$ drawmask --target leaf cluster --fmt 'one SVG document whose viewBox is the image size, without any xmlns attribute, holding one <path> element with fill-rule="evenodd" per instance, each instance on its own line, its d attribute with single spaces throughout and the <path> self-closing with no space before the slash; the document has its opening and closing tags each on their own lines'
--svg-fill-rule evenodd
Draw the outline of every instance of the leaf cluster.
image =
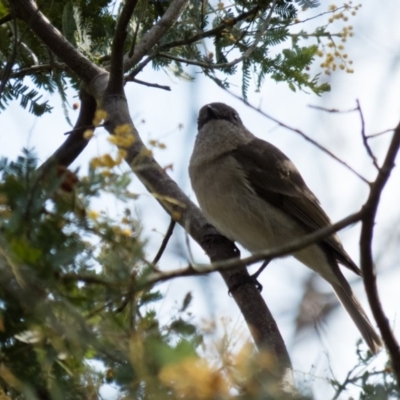
<svg viewBox="0 0 400 400">
<path fill-rule="evenodd" d="M 254 79 L 258 91 L 267 76 L 278 82 L 287 81 L 291 89 L 310 90 L 317 94 L 330 89 L 327 84 L 319 84 L 318 76 L 311 76 L 305 71 L 314 60 L 316 52 L 316 46 L 301 46 L 289 43 L 291 39 L 290 29 L 304 7 L 316 7 L 319 3 L 310 0 L 304 1 L 278 0 L 270 17 L 271 1 L 259 0 L 245 0 L 223 3 L 191 0 L 180 16 L 179 20 L 150 52 L 153 68 L 162 69 L 184 79 L 194 80 L 186 67 L 192 63 L 197 66 L 209 77 L 224 87 L 229 87 L 229 77 L 235 74 L 239 67 L 242 72 L 242 94 L 246 98 L 252 80 Z M 3 110 L 10 101 L 20 99 L 20 105 L 36 116 L 52 110 L 49 104 L 41 100 L 44 93 L 59 93 L 65 114 L 68 120 L 67 87 L 79 88 L 79 80 L 31 31 L 28 26 L 18 21 L 10 20 L 0 25 L 0 68 L 2 79 L 2 87 L 0 95 L 0 106 Z M 93 1 L 87 0 L 43 2 L 38 7 L 73 46 L 92 61 L 105 69 L 109 65 L 112 43 L 119 14 L 122 6 L 110 0 Z M 135 47 L 149 30 L 157 23 L 172 2 L 171 0 L 139 0 L 129 26 L 124 51 L 128 56 L 133 54 Z M 8 16 L 7 5 L 0 8 L 0 18 Z M 266 31 L 262 31 L 264 22 L 269 21 Z M 233 62 L 243 57 L 242 63 Z"/>
<path fill-rule="evenodd" d="M 136 290 L 137 283 L 153 269 L 144 259 L 143 246 L 138 225 L 127 209 L 121 222 L 100 213 L 95 217 L 89 215 L 89 200 L 105 191 L 128 195 L 128 183 L 125 176 L 109 181 L 93 172 L 69 191 L 63 189 L 64 177 L 55 170 L 37 171 L 37 159 L 32 152 L 26 150 L 14 163 L 2 158 L 0 165 L 0 357 L 1 361 L 0 384 L 6 399 L 99 399 L 99 388 L 106 382 L 113 383 L 137 399 L 143 390 L 142 385 L 147 376 L 157 377 L 157 373 L 167 361 L 171 362 L 177 357 L 194 354 L 202 338 L 189 320 L 187 312 L 191 299 L 190 295 L 185 298 L 182 305 L 169 322 L 161 324 L 151 304 L 162 298 L 161 292 L 150 289 Z"/>
</svg>

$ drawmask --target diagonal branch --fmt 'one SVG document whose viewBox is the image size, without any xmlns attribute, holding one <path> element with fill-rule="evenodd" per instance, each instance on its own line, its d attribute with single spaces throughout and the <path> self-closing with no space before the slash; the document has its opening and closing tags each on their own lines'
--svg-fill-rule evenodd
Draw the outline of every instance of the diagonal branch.
<svg viewBox="0 0 400 400">
<path fill-rule="evenodd" d="M 356 109 L 358 112 L 360 117 L 361 125 L 361 133 L 364 146 L 366 149 L 367 153 L 370 157 L 372 159 L 373 165 L 377 168 L 375 169 L 379 170 L 379 165 L 378 167 L 377 159 L 373 153 L 371 147 L 369 146 L 368 139 L 365 132 L 365 121 L 363 113 L 360 104 L 359 100 L 357 99 L 356 101 L 357 105 Z"/>
<path fill-rule="evenodd" d="M 145 34 L 141 40 L 135 47 L 134 54 L 130 57 L 125 57 L 124 64 L 124 71 L 128 70 L 137 64 L 160 40 L 163 36 L 172 26 L 177 20 L 186 6 L 189 0 L 174 0 L 165 13 L 161 18 L 156 25 L 155 25 Z"/>
<path fill-rule="evenodd" d="M 159 56 L 170 59 L 180 62 L 205 68 L 213 70 L 216 69 L 229 68 L 249 58 L 256 48 L 269 26 L 272 15 L 276 4 L 276 0 L 273 0 L 270 11 L 266 19 L 260 28 L 257 32 L 254 40 L 251 46 L 239 57 L 229 62 L 225 63 L 221 63 L 215 64 L 192 60 L 188 60 L 177 57 L 164 53 L 159 53 Z"/>
<path fill-rule="evenodd" d="M 66 166 L 70 165 L 88 144 L 88 139 L 84 138 L 84 133 L 89 127 L 93 129 L 93 120 L 96 109 L 96 103 L 93 97 L 88 94 L 84 89 L 81 89 L 80 94 L 81 105 L 79 115 L 73 130 L 69 133 L 68 137 L 65 141 L 40 168 L 45 170 L 49 167 L 54 164 Z"/>
<path fill-rule="evenodd" d="M 394 375 L 396 376 L 398 386 L 400 387 L 400 350 L 399 345 L 391 329 L 390 324 L 383 310 L 378 293 L 376 278 L 372 252 L 372 244 L 375 222 L 375 218 L 382 192 L 386 184 L 395 165 L 395 161 L 400 147 L 400 122 L 395 130 L 383 164 L 379 171 L 376 179 L 371 185 L 370 193 L 367 201 L 364 206 L 364 215 L 362 219 L 362 226 L 360 240 L 361 269 L 363 273 L 363 279 L 369 302 L 372 312 L 380 330 L 383 339 L 390 356 Z"/>
<path fill-rule="evenodd" d="M 104 126 L 110 133 L 114 132 L 116 126 L 126 125 L 130 127 L 135 138 L 133 145 L 127 151 L 127 162 L 148 190 L 153 194 L 163 207 L 202 247 L 213 262 L 239 257 L 239 252 L 232 242 L 221 235 L 209 224 L 200 211 L 189 199 L 156 161 L 152 157 L 142 141 L 132 122 L 124 93 L 117 96 L 105 93 L 108 82 L 108 74 L 79 53 L 39 11 L 32 0 L 12 0 L 12 7 L 15 14 L 25 21 L 50 50 L 74 72 L 81 78 L 84 84 L 90 86 L 86 91 L 82 92 L 82 108 L 75 128 L 64 143 L 43 166 L 47 167 L 52 161 L 66 166 L 74 160 L 86 146 L 86 140 L 83 136 L 85 129 L 92 123 L 97 101 L 107 114 L 107 120 Z M 228 287 L 239 287 L 234 291 L 233 296 L 250 329 L 251 333 L 258 348 L 268 350 L 282 378 L 291 367 L 290 359 L 276 323 L 255 285 L 240 285 L 241 282 L 250 280 L 247 268 L 239 267 L 221 273 Z M 124 60 L 124 69 L 130 69 L 142 59 L 158 42 L 179 17 L 188 0 L 173 0 L 171 5 L 157 24 L 147 33 L 136 47 L 132 57 Z"/>
<path fill-rule="evenodd" d="M 118 20 L 112 45 L 111 50 L 110 75 L 107 89 L 108 93 L 119 94 L 123 92 L 123 85 L 124 81 L 123 77 L 124 69 L 123 71 L 124 46 L 126 39 L 128 26 L 137 4 L 138 0 L 127 0 L 124 4 L 120 14 Z"/>
<path fill-rule="evenodd" d="M 254 15 L 259 11 L 260 7 L 256 6 L 250 10 L 228 20 L 223 20 L 221 24 L 214 28 L 204 32 L 201 32 L 192 36 L 189 38 L 175 41 L 164 44 L 161 46 L 161 50 L 167 50 L 173 48 L 192 44 L 200 40 L 205 38 L 214 36 L 221 32 L 228 27 L 232 27 L 239 22 L 244 20 Z"/>
<path fill-rule="evenodd" d="M 316 141 L 307 135 L 299 129 L 290 126 L 286 124 L 272 116 L 264 112 L 259 108 L 252 105 L 242 98 L 227 89 L 223 89 L 227 92 L 232 96 L 241 101 L 248 107 L 254 110 L 265 117 L 274 122 L 281 127 L 293 132 L 299 135 L 309 142 L 315 146 L 324 153 L 346 168 L 361 180 L 369 185 L 370 183 L 369 181 L 349 165 L 326 148 Z"/>
</svg>

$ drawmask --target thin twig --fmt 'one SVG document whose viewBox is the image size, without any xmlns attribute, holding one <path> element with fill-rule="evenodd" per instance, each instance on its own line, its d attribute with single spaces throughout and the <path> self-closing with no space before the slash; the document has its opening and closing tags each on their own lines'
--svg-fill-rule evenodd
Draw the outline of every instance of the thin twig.
<svg viewBox="0 0 400 400">
<path fill-rule="evenodd" d="M 147 276 L 139 285 L 142 286 L 149 286 L 178 277 L 202 275 L 217 271 L 224 271 L 240 267 L 247 267 L 255 263 L 266 259 L 271 260 L 275 258 L 282 257 L 293 253 L 315 243 L 327 238 L 338 231 L 360 220 L 363 216 L 364 210 L 363 209 L 358 212 L 351 215 L 341 220 L 336 223 L 318 230 L 318 231 L 306 235 L 298 239 L 290 241 L 284 245 L 274 248 L 266 250 L 242 259 L 233 259 L 225 261 L 217 262 L 207 265 L 197 265 L 195 269 L 192 265 L 184 268 L 160 272 L 156 272 Z"/>
<path fill-rule="evenodd" d="M 137 4 L 138 0 L 128 0 L 124 2 L 120 15 L 119 15 L 111 49 L 110 74 L 107 89 L 108 94 L 118 94 L 123 92 L 124 80 L 123 72 L 124 73 L 123 63 L 124 57 L 124 47 L 127 36 L 129 23 Z"/>
<path fill-rule="evenodd" d="M 261 7 L 257 6 L 252 9 L 233 18 L 228 21 L 222 21 L 222 23 L 216 27 L 207 31 L 196 34 L 187 39 L 179 40 L 167 43 L 161 46 L 161 50 L 167 50 L 172 48 L 177 47 L 188 45 L 197 42 L 202 39 L 213 36 L 221 32 L 228 27 L 231 27 L 235 25 L 239 22 L 253 15 L 256 15 L 260 8 Z"/>
<path fill-rule="evenodd" d="M 171 219 L 168 229 L 164 237 L 160 247 L 157 253 L 152 262 L 153 266 L 156 266 L 158 262 L 162 256 L 165 250 L 169 240 L 171 237 L 175 227 L 176 223 L 174 219 Z"/>
<path fill-rule="evenodd" d="M 379 171 L 379 167 L 375 156 L 372 151 L 371 147 L 369 145 L 365 131 L 365 121 L 364 117 L 360 104 L 359 100 L 358 99 L 356 100 L 357 106 L 356 110 L 357 109 L 359 113 L 360 117 L 361 125 L 361 133 L 364 146 L 366 149 L 368 154 L 371 158 L 373 162 L 373 164 Z"/>
<path fill-rule="evenodd" d="M 280 126 L 293 132 L 301 136 L 306 140 L 311 143 L 323 152 L 345 167 L 360 179 L 369 185 L 371 183 L 354 169 L 349 165 L 331 152 L 326 148 L 313 139 L 311 138 L 300 130 L 292 127 L 282 122 L 252 105 L 242 98 L 225 88 L 223 89 L 237 99 L 243 102 L 247 106 L 274 122 Z"/>
<path fill-rule="evenodd" d="M 177 21 L 183 10 L 188 5 L 189 0 L 173 0 L 167 10 L 157 23 L 146 33 L 135 47 L 134 53 L 131 57 L 125 56 L 124 61 L 124 71 L 128 70 L 134 66 L 146 55 L 154 48 L 164 35 L 173 25 Z"/>
<path fill-rule="evenodd" d="M 17 70 L 10 73 L 10 78 L 21 78 L 29 75 L 33 75 L 44 72 L 50 72 L 56 69 L 62 70 L 66 70 L 67 68 L 66 64 L 57 62 L 52 63 L 37 65 L 36 65 L 29 67 L 21 68 Z"/>
<path fill-rule="evenodd" d="M 350 113 L 354 112 L 358 110 L 358 108 L 348 109 L 348 110 L 330 109 L 319 106 L 312 105 L 308 105 L 310 108 L 326 112 L 331 113 Z"/>
<path fill-rule="evenodd" d="M 155 54 L 151 54 L 137 65 L 129 74 L 125 75 L 125 81 L 128 81 L 134 79 L 135 76 L 139 73 L 145 68 L 147 64 L 155 58 L 156 54 L 154 53 Z"/>
<path fill-rule="evenodd" d="M 377 287 L 376 276 L 372 252 L 372 243 L 375 224 L 375 219 L 382 192 L 386 184 L 395 165 L 395 161 L 400 147 L 400 122 L 395 130 L 383 164 L 378 173 L 376 180 L 372 183 L 368 199 L 363 208 L 364 209 L 360 239 L 360 261 L 364 284 L 368 299 L 371 309 L 380 331 L 383 340 L 390 356 L 392 368 L 397 381 L 398 386 L 400 387 L 400 348 L 391 328 L 389 321 L 383 310 Z"/>
<path fill-rule="evenodd" d="M 64 135 L 69 135 L 83 129 L 88 130 L 92 130 L 98 127 L 104 127 L 104 124 L 99 125 L 95 125 L 91 124 L 92 125 L 82 126 L 78 127 L 64 133 Z"/>
<path fill-rule="evenodd" d="M 151 264 L 152 268 L 155 268 L 158 262 L 162 256 L 165 250 L 169 240 L 172 235 L 176 222 L 172 218 L 169 226 L 162 242 L 161 246 Z M 125 295 L 120 305 L 113 311 L 117 314 L 123 311 L 126 307 L 131 299 L 135 291 L 134 281 L 135 282 L 136 275 L 132 277 L 128 291 Z"/>
<path fill-rule="evenodd" d="M 67 166 L 74 161 L 87 145 L 89 141 L 84 136 L 84 132 L 88 129 L 92 129 L 96 128 L 92 124 L 96 109 L 96 102 L 93 97 L 88 94 L 84 89 L 81 89 L 80 96 L 81 103 L 79 111 L 79 115 L 73 130 L 69 132 L 68 138 L 65 141 L 40 168 L 45 169 L 55 163 L 59 165 Z"/>
<path fill-rule="evenodd" d="M 366 135 L 367 140 L 368 139 L 377 137 L 387 133 L 395 131 L 394 130 L 394 128 L 390 129 L 387 129 L 381 132 L 376 133 L 374 134 Z"/>
<path fill-rule="evenodd" d="M 169 86 L 156 84 L 157 83 L 151 83 L 147 82 L 134 78 L 129 78 L 124 80 L 136 83 L 150 87 L 156 88 L 168 91 L 171 91 L 171 89 Z"/>
<path fill-rule="evenodd" d="M 208 69 L 216 69 L 229 68 L 241 62 L 249 57 L 253 53 L 269 26 L 270 22 L 275 6 L 277 0 L 273 0 L 270 11 L 266 19 L 256 34 L 253 42 L 251 46 L 239 57 L 229 62 L 225 63 L 220 63 L 216 64 L 192 60 L 189 60 L 178 57 L 172 56 L 169 54 L 161 52 L 157 54 L 162 57 L 170 59 L 191 65 L 199 66 Z"/>
<path fill-rule="evenodd" d="M 135 48 L 137 37 L 142 19 L 145 13 L 146 8 L 143 6 L 143 2 L 142 5 L 141 10 L 139 10 L 139 16 L 137 17 L 137 21 L 136 26 L 132 39 L 131 47 L 128 54 L 128 57 L 132 57 Z"/>
</svg>

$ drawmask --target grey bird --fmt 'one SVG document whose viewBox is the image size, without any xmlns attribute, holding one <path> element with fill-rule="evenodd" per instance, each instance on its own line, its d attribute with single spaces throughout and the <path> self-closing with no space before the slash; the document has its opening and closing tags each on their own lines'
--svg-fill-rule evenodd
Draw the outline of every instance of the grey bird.
<svg viewBox="0 0 400 400">
<path fill-rule="evenodd" d="M 212 103 L 201 107 L 198 118 L 198 133 L 189 166 L 190 180 L 200 206 L 206 217 L 221 233 L 231 240 L 238 242 L 253 253 L 281 245 L 331 224 L 330 220 L 292 162 L 277 148 L 271 144 L 254 136 L 243 124 L 237 112 L 231 107 L 223 103 Z M 331 285 L 338 298 L 349 314 L 373 354 L 377 353 L 382 343 L 340 269 L 339 264 L 343 265 L 358 275 L 362 273 L 344 249 L 337 235 L 333 235 L 326 239 L 294 253 L 294 257 L 317 273 Z"/>
</svg>

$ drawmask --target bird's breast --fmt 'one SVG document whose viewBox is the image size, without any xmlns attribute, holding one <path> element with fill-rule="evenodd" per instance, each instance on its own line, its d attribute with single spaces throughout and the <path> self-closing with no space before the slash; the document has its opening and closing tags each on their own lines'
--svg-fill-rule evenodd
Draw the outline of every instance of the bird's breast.
<svg viewBox="0 0 400 400">
<path fill-rule="evenodd" d="M 200 206 L 206 217 L 221 233 L 230 239 L 238 242 L 253 253 L 287 242 L 289 238 L 286 232 L 291 231 L 295 234 L 299 228 L 279 210 L 263 200 L 254 192 L 238 162 L 233 157 L 226 155 L 212 161 L 197 164 L 193 163 L 190 167 L 190 178 Z"/>
</svg>

